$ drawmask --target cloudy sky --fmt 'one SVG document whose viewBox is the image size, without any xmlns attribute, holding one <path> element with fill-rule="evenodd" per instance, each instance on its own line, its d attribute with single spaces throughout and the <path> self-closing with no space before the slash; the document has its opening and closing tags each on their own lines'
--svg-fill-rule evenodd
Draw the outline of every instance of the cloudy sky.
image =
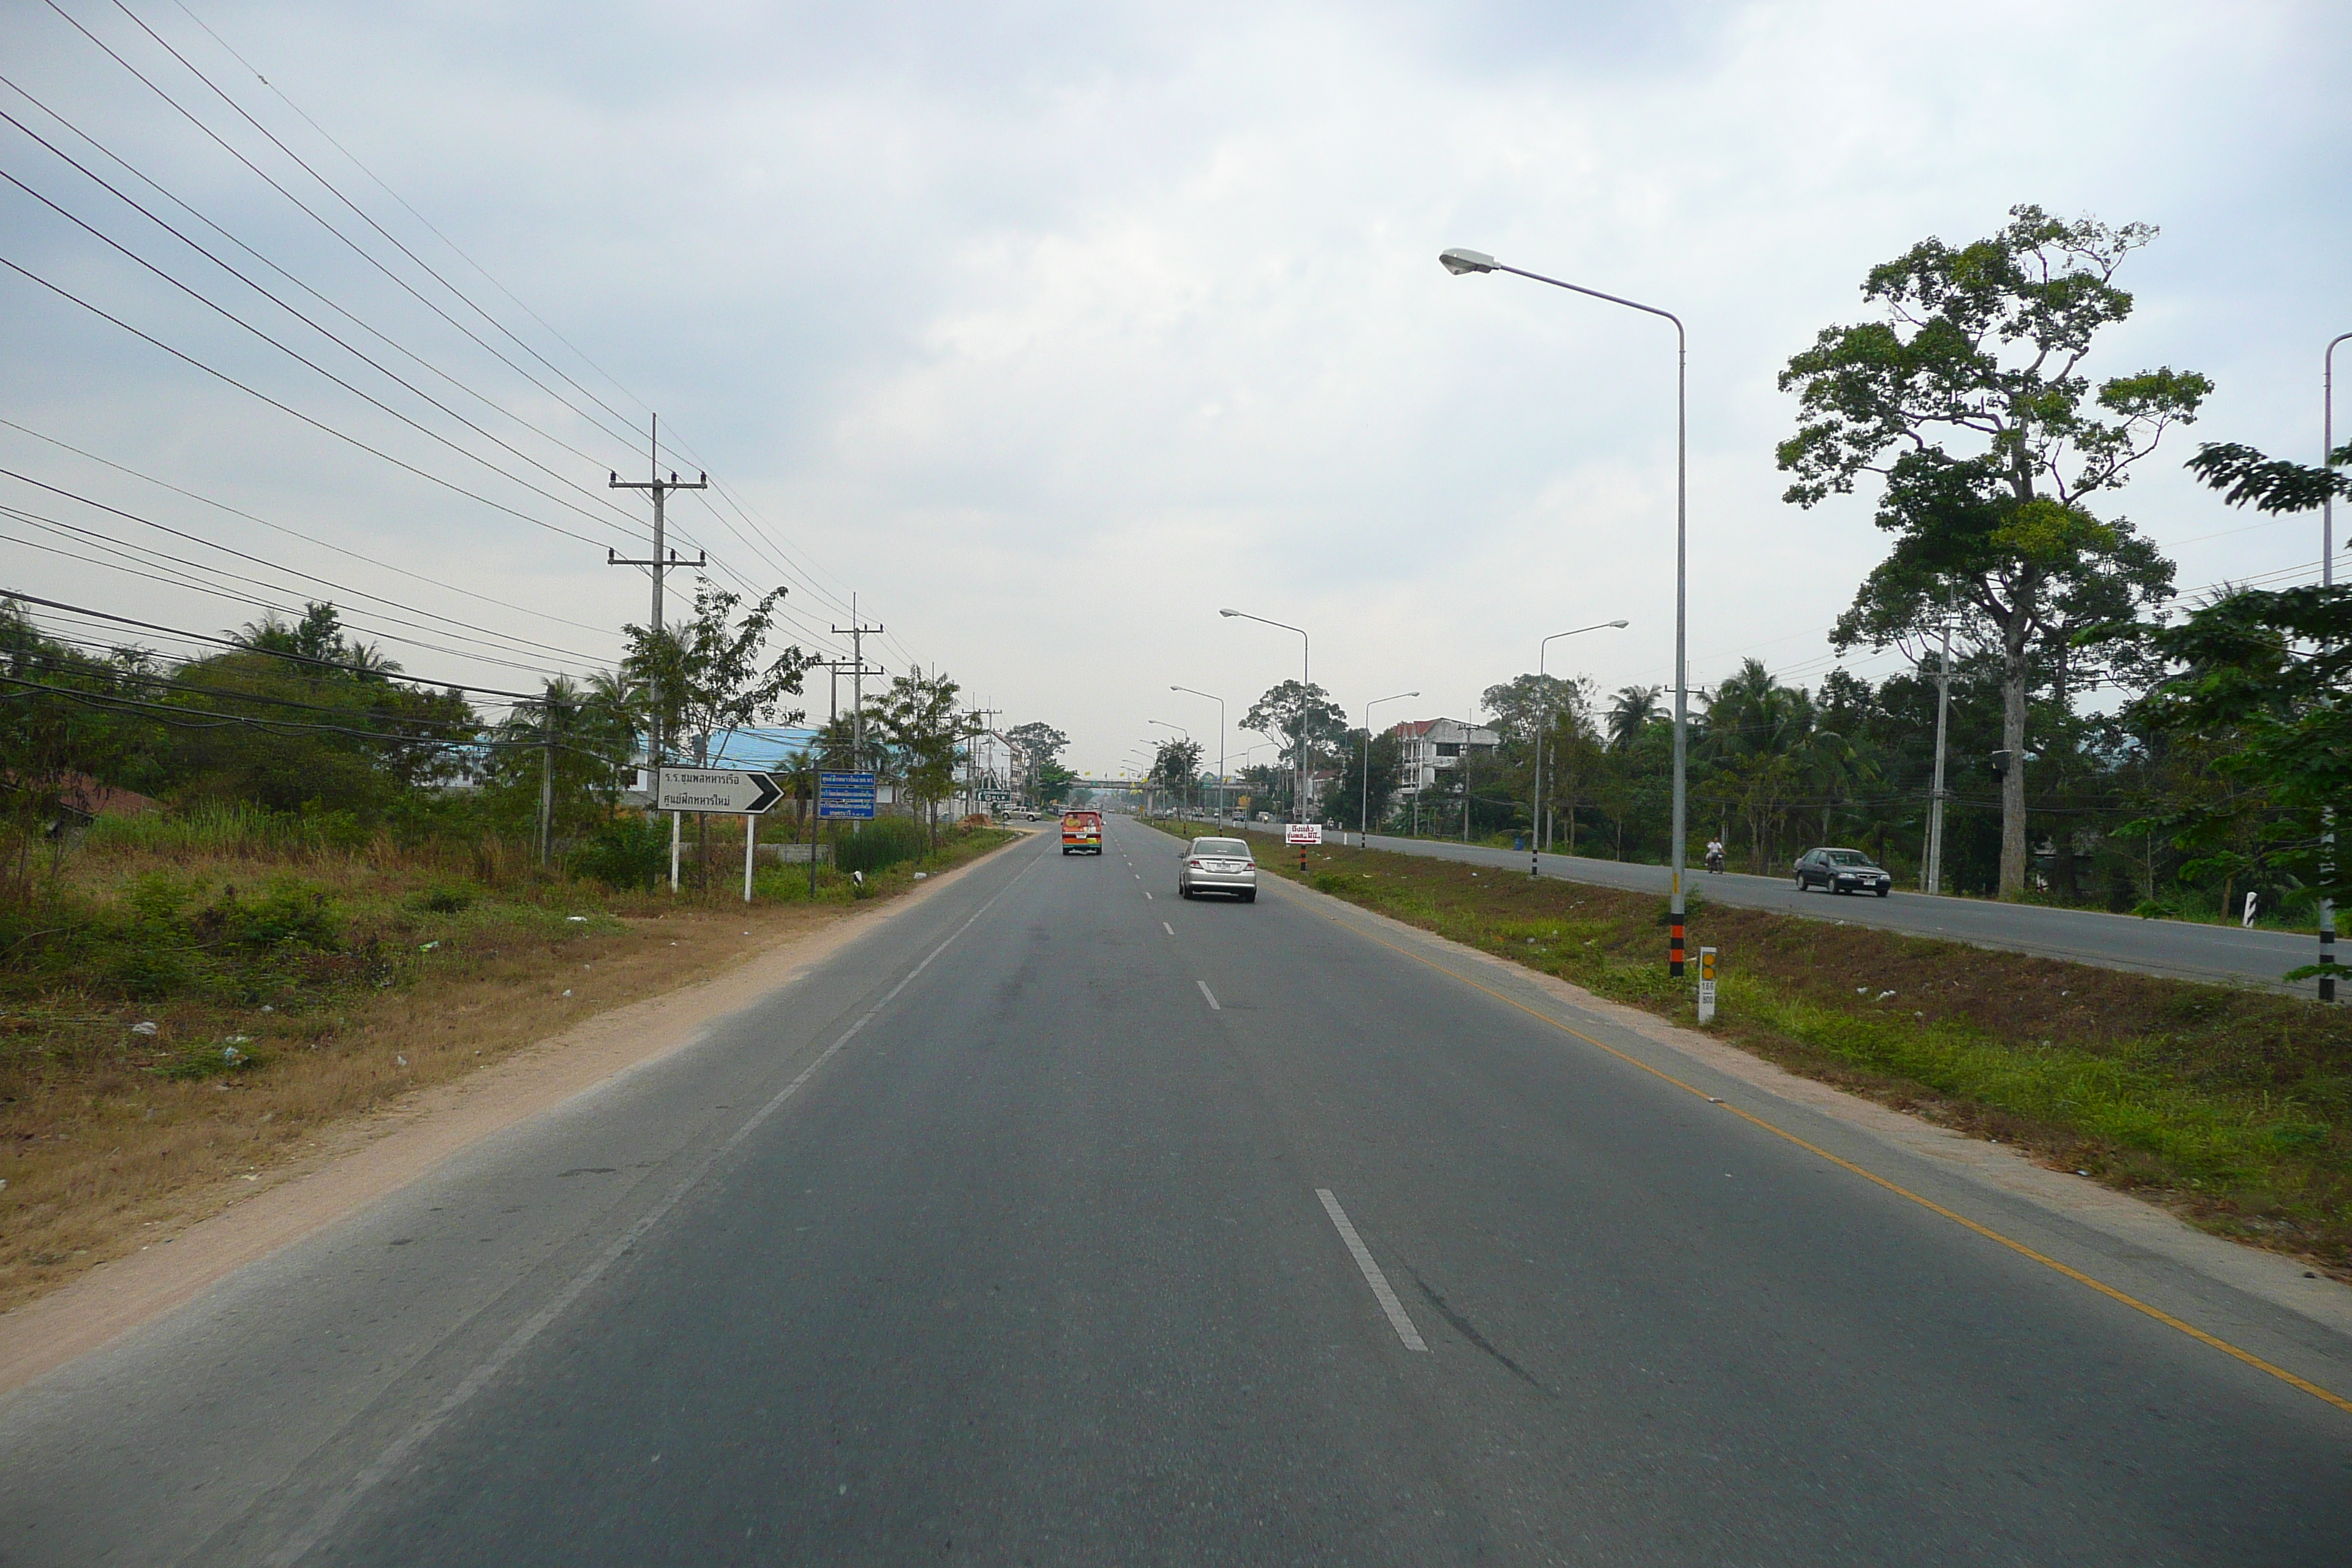
<svg viewBox="0 0 2352 1568">
<path fill-rule="evenodd" d="M 841 5 L 5 0 L 1 168 L 0 368 L 0 583 L 49 599 L 205 631 L 329 594 L 414 672 L 510 689 L 612 661 L 621 623 L 646 617 L 645 577 L 604 560 L 647 547 L 644 501 L 606 489 L 609 468 L 643 472 L 648 412 L 719 490 L 677 504 L 677 531 L 730 586 L 790 584 L 793 636 L 829 650 L 855 591 L 886 667 L 944 666 L 976 702 L 1067 730 L 1083 771 L 1115 771 L 1162 719 L 1213 737 L 1215 709 L 1171 684 L 1224 694 L 1235 729 L 1250 697 L 1297 669 L 1297 638 L 1215 615 L 1225 605 L 1310 629 L 1316 679 L 1346 705 L 1417 689 L 1380 718 L 1470 713 L 1483 688 L 1531 667 L 1544 634 L 1622 616 L 1633 626 L 1553 647 L 1604 689 L 1672 677 L 1674 341 L 1664 322 L 1507 277 L 1449 278 L 1433 258 L 1451 244 L 1677 310 L 1690 327 L 1691 678 L 1704 685 L 1751 654 L 1808 683 L 1834 664 L 1822 635 L 1883 548 L 1864 496 L 1803 511 L 1782 504 L 1771 451 L 1792 420 L 1774 373 L 1823 325 L 1858 317 L 1863 273 L 1923 237 L 1980 237 L 2018 201 L 2163 229 L 2124 272 L 2139 310 L 2101 344 L 2095 374 L 2170 363 L 2216 379 L 2207 416 L 2113 502 L 2178 559 L 2181 584 L 2316 574 L 2315 523 L 2257 525 L 2187 484 L 2177 465 L 2204 437 L 2316 458 L 2322 345 L 2352 324 L 2348 10 L 2326 4 L 1300 4 Z"/>
</svg>

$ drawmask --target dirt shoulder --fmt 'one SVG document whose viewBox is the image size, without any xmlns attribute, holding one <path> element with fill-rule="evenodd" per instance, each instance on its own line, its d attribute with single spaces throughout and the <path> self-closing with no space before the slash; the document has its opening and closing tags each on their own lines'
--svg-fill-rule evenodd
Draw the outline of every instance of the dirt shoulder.
<svg viewBox="0 0 2352 1568">
<path fill-rule="evenodd" d="M 191 1298 L 235 1268 L 297 1240 L 411 1181 L 452 1153 L 633 1067 L 680 1048 L 709 1024 L 789 984 L 880 922 L 895 919 L 971 869 L 972 861 L 904 887 L 894 898 L 857 905 L 683 909 L 566 942 L 552 952 L 512 953 L 385 998 L 336 1048 L 333 1069 L 187 1086 L 204 1114 L 179 1116 L 161 1146 L 95 1148 L 74 1163 L 44 1163 L 53 1191 L 37 1218 L 0 1239 L 22 1261 L 0 1275 L 0 1392 L 18 1385 Z M 65 1134 L 59 1154 L 104 1124 L 83 1121 Z"/>
</svg>

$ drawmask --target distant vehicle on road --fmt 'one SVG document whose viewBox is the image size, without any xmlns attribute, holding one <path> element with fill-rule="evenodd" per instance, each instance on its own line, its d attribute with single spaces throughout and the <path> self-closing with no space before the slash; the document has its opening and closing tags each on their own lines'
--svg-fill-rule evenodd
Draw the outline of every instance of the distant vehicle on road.
<svg viewBox="0 0 2352 1568">
<path fill-rule="evenodd" d="M 1061 851 L 1064 855 L 1081 853 L 1102 854 L 1102 814 L 1092 810 L 1072 810 L 1065 813 L 1062 819 Z"/>
<path fill-rule="evenodd" d="M 1800 893 L 1817 884 L 1832 893 L 1873 893 L 1884 899 L 1891 893 L 1892 876 L 1858 849 L 1837 847 L 1816 847 L 1799 858 L 1794 865 L 1795 883 Z"/>
<path fill-rule="evenodd" d="M 1189 899 L 1210 892 L 1233 894 L 1244 902 L 1255 902 L 1256 889 L 1255 868 L 1250 846 L 1241 839 L 1223 837 L 1195 837 L 1181 854 L 1176 886 L 1181 898 Z"/>
</svg>

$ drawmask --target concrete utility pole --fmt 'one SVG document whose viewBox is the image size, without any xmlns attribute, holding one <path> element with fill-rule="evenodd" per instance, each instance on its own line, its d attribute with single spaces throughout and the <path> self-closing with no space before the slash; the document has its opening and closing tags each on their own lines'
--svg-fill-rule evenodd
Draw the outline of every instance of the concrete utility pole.
<svg viewBox="0 0 2352 1568">
<path fill-rule="evenodd" d="M 2324 1003 L 2334 1003 L 2336 992 L 2335 942 L 2336 933 L 2334 902 L 2322 899 L 2318 910 L 2318 963 L 2323 969 L 2318 980 L 2318 997 Z M 2336 346 L 2352 337 L 2352 332 L 2332 337 L 2324 354 L 2323 399 L 2323 466 L 2331 478 L 2336 466 L 2332 425 L 2332 360 Z M 2323 493 L 2322 586 L 2334 587 L 2334 544 L 2332 491 Z M 2325 814 L 2325 846 L 2329 854 L 2322 870 L 2332 873 L 2335 839 L 2333 809 Z"/>
<path fill-rule="evenodd" d="M 845 628 L 835 626 L 832 629 L 834 635 L 847 635 L 853 637 L 853 771 L 864 771 L 862 679 L 866 671 L 862 651 L 863 635 L 882 633 L 886 628 L 880 625 L 866 626 L 858 615 L 856 595 L 853 593 L 853 626 Z"/>
<path fill-rule="evenodd" d="M 653 504 L 653 553 L 650 560 L 626 560 L 608 547 L 608 564 L 650 568 L 651 583 L 651 629 L 657 637 L 666 630 L 664 616 L 664 574 L 670 566 L 706 567 L 707 552 L 698 550 L 694 562 L 682 561 L 666 543 L 665 500 L 669 490 L 707 489 L 707 473 L 699 473 L 696 482 L 681 482 L 674 469 L 664 481 L 658 458 L 658 414 L 652 416 L 649 447 L 649 481 L 620 481 L 616 470 L 610 472 L 610 488 L 649 489 Z M 660 691 L 653 692 L 653 717 L 649 733 L 648 756 L 655 799 L 659 798 L 659 777 L 666 738 L 662 733 Z M 677 891 L 682 814 L 672 813 L 671 891 Z"/>
<path fill-rule="evenodd" d="M 1922 890 L 1932 895 L 1942 892 L 1941 855 L 1946 790 L 1945 785 L 1952 623 L 1948 611 L 1943 621 L 1941 650 L 1937 679 L 1938 696 L 1928 833 L 1922 879 Z"/>
</svg>

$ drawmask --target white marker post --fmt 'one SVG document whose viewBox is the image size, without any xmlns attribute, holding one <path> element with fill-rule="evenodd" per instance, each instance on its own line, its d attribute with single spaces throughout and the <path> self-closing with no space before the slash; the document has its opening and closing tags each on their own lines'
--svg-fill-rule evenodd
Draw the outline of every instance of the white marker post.
<svg viewBox="0 0 2352 1568">
<path fill-rule="evenodd" d="M 1717 949 L 1704 946 L 1699 949 L 1699 978 L 1697 987 L 1697 1022 L 1703 1026 L 1711 1023 L 1716 1014 L 1717 994 L 1716 969 Z"/>
<path fill-rule="evenodd" d="M 2254 926 L 2259 906 L 2257 891 L 2250 890 L 2245 894 L 2242 921 L 2242 928 L 2251 930 Z"/>
<path fill-rule="evenodd" d="M 743 900 L 747 904 L 752 902 L 752 887 L 755 848 L 756 816 L 747 814 L 744 818 L 745 845 Z"/>
</svg>

